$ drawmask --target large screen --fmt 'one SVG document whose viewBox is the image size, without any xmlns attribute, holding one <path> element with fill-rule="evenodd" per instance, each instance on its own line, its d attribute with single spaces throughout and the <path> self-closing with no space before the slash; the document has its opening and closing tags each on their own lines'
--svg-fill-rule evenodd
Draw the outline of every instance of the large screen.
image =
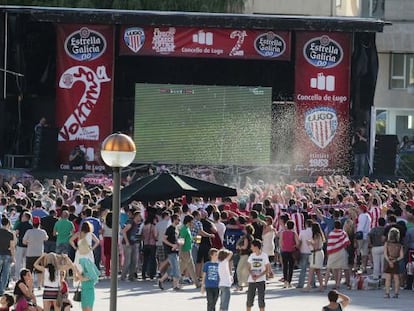
<svg viewBox="0 0 414 311">
<path fill-rule="evenodd" d="M 134 140 L 137 146 L 136 161 L 144 163 L 152 162 L 182 164 L 251 165 L 262 165 L 270 163 L 271 143 L 271 87 L 231 86 L 175 85 L 169 84 L 141 84 L 136 84 L 135 93 L 135 107 Z"/>
</svg>

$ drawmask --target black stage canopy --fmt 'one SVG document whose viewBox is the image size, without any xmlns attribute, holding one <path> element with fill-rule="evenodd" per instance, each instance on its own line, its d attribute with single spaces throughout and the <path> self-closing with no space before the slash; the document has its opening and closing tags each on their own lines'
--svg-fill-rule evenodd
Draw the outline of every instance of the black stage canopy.
<svg viewBox="0 0 414 311">
<path fill-rule="evenodd" d="M 385 22 L 380 20 L 369 18 L 341 17 L 327 17 L 305 16 L 249 14 L 200 13 L 160 11 L 144 11 L 97 9 L 82 9 L 55 7 L 4 6 L 0 6 L 0 11 L 15 14 L 25 14 L 32 21 L 60 23 L 88 23 L 111 24 L 134 24 L 164 26 L 203 27 L 257 29 L 293 30 L 324 31 L 359 32 L 382 32 Z"/>
</svg>

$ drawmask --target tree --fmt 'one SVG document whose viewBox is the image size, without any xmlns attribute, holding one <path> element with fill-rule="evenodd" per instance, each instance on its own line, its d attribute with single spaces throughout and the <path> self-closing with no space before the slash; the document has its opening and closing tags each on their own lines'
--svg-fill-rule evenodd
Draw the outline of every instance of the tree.
<svg viewBox="0 0 414 311">
<path fill-rule="evenodd" d="M 245 0 L 9 0 L 6 4 L 13 5 L 42 6 L 55 7 L 89 8 L 108 9 L 146 10 L 173 11 L 211 12 L 243 12 Z"/>
</svg>

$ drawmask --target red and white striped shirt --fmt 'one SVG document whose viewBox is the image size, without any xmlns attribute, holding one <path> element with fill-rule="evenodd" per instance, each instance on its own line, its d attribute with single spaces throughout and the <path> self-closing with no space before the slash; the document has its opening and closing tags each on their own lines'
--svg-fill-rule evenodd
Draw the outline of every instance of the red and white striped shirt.
<svg viewBox="0 0 414 311">
<path fill-rule="evenodd" d="M 340 229 L 335 229 L 329 233 L 328 238 L 327 245 L 327 249 L 328 255 L 334 253 L 335 253 L 348 246 L 350 242 L 350 241 L 346 232 Z"/>
<path fill-rule="evenodd" d="M 278 231 L 280 228 L 280 219 L 279 219 L 282 213 L 283 204 L 277 203 L 273 203 L 272 206 L 274 210 L 274 216 L 273 227 Z"/>
<path fill-rule="evenodd" d="M 381 216 L 381 208 L 378 206 L 372 206 L 369 212 L 368 212 L 371 218 L 371 229 L 375 227 L 378 227 L 378 221 Z"/>
<path fill-rule="evenodd" d="M 295 230 L 298 235 L 299 235 L 300 231 L 304 229 L 304 222 L 305 224 L 304 216 L 303 214 L 299 212 L 296 212 L 291 214 L 291 219 L 295 224 Z"/>
</svg>

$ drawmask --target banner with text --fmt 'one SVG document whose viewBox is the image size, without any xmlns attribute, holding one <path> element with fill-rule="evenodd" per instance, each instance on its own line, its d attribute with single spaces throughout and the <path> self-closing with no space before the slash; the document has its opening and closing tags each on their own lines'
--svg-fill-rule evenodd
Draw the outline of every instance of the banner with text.
<svg viewBox="0 0 414 311">
<path fill-rule="evenodd" d="M 58 135 L 58 153 L 59 169 L 103 171 L 104 167 L 100 157 L 100 144 L 112 131 L 113 72 L 114 44 L 114 31 L 112 26 L 100 25 L 84 25 L 65 24 L 57 26 L 57 71 L 56 110 L 56 124 L 59 130 Z"/>
<path fill-rule="evenodd" d="M 223 29 L 201 28 L 167 27 L 151 27 L 128 26 L 121 27 L 120 42 L 120 55 L 148 55 L 182 57 L 225 58 L 239 59 L 286 60 L 290 60 L 290 32 L 284 31 L 258 30 Z"/>
<path fill-rule="evenodd" d="M 315 32 L 297 32 L 296 38 L 295 89 L 296 117 L 295 156 L 295 165 L 294 169 L 296 173 L 308 175 L 342 173 L 348 169 L 349 163 L 349 111 L 351 39 L 350 34 L 330 32 L 325 33 Z"/>
</svg>

